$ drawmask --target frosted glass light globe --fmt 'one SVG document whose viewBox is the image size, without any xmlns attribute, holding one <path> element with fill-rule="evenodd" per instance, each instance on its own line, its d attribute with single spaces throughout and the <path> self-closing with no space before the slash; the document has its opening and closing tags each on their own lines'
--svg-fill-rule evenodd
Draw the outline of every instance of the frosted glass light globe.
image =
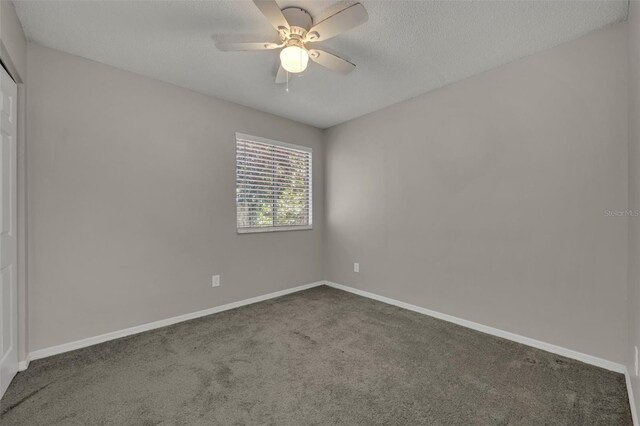
<svg viewBox="0 0 640 426">
<path fill-rule="evenodd" d="M 293 45 L 284 48 L 280 53 L 280 58 L 282 67 L 287 71 L 291 73 L 299 73 L 304 71 L 307 67 L 309 56 L 306 50 L 300 47 Z"/>
</svg>

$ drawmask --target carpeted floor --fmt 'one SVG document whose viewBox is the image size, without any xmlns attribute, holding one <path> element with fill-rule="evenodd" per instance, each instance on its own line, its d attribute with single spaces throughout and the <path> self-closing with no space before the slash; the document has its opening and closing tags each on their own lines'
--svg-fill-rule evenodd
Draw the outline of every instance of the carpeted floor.
<svg viewBox="0 0 640 426">
<path fill-rule="evenodd" d="M 0 424 L 8 425 L 359 425 L 632 425 L 624 376 L 562 357 L 327 287 L 317 288 L 33 362 L 27 371 L 18 374 L 0 404 Z"/>
</svg>

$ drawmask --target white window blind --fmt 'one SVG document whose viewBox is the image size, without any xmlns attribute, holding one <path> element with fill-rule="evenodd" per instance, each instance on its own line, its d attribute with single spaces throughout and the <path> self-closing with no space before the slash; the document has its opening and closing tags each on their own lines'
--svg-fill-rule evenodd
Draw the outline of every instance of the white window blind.
<svg viewBox="0 0 640 426">
<path fill-rule="evenodd" d="M 237 229 L 239 233 L 308 229 L 312 228 L 312 148 L 289 144 L 262 138 L 236 133 L 236 181 Z"/>
</svg>

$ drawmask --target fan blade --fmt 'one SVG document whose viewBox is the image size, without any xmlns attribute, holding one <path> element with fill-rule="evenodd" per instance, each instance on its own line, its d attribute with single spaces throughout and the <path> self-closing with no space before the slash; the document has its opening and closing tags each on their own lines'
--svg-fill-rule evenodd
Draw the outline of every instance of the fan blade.
<svg viewBox="0 0 640 426">
<path fill-rule="evenodd" d="M 368 15 L 366 10 L 360 2 L 349 6 L 323 20 L 312 27 L 307 34 L 306 40 L 312 42 L 325 40 L 356 27 L 364 23 L 368 20 Z"/>
<path fill-rule="evenodd" d="M 263 14 L 269 21 L 274 28 L 278 31 L 285 30 L 289 30 L 290 27 L 280 8 L 275 0 L 253 0 L 254 3 Z"/>
<path fill-rule="evenodd" d="M 276 43 L 266 42 L 227 42 L 222 41 L 214 43 L 217 48 L 222 51 L 252 51 L 269 50 L 276 49 L 283 46 Z"/>
<path fill-rule="evenodd" d="M 321 65 L 331 70 L 345 75 L 349 73 L 355 69 L 356 65 L 348 61 L 330 53 L 321 50 L 311 49 L 309 52 L 309 56 L 312 60 Z"/>
<path fill-rule="evenodd" d="M 287 71 L 281 66 L 280 66 L 277 72 L 277 73 L 275 81 L 276 84 L 282 84 L 287 82 Z"/>
</svg>

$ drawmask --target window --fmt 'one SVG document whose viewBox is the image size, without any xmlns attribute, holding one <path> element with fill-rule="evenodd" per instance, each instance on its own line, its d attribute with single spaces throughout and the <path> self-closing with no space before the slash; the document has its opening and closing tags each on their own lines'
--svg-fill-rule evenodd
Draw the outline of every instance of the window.
<svg viewBox="0 0 640 426">
<path fill-rule="evenodd" d="M 312 152 L 311 148 L 279 142 L 267 139 L 236 133 L 236 183 L 237 229 L 238 233 L 278 231 L 308 229 L 312 229 Z"/>
</svg>

